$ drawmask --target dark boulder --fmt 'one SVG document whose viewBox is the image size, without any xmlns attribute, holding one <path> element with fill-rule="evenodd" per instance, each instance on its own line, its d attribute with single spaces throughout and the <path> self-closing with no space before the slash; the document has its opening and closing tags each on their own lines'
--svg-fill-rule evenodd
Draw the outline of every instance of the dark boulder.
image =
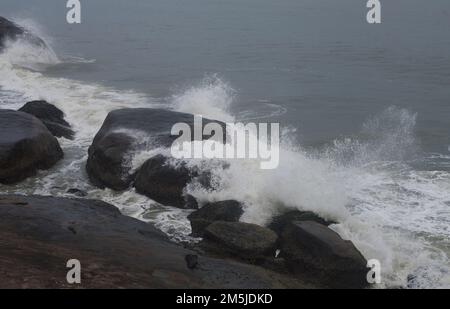
<svg viewBox="0 0 450 309">
<path fill-rule="evenodd" d="M 238 202 L 233 200 L 226 200 L 228 201 L 223 201 L 211 203 L 206 204 L 198 210 L 190 214 L 188 218 L 190 221 L 192 229 L 192 235 L 196 237 L 202 237 L 205 229 L 212 223 L 216 221 L 234 222 L 238 222 L 243 213 L 242 205 Z"/>
<path fill-rule="evenodd" d="M 28 177 L 35 175 L 38 170 L 43 170 L 51 168 L 54 165 L 63 157 L 63 153 L 57 140 L 48 130 L 40 120 L 33 116 L 25 113 L 11 110 L 0 110 L 0 183 L 6 184 L 10 184 L 22 181 Z"/>
<path fill-rule="evenodd" d="M 286 261 L 287 265 L 292 272 L 303 278 L 310 278 L 314 281 L 323 283 L 332 288 L 365 288 L 368 284 L 366 278 L 367 272 L 370 270 L 366 267 L 367 262 L 360 252 L 356 248 L 351 241 L 345 241 L 338 234 L 322 224 L 310 221 L 290 223 L 284 230 L 280 239 L 281 248 L 281 255 Z"/>
<path fill-rule="evenodd" d="M 127 154 L 133 146 L 133 138 L 126 134 L 120 133 L 111 133 L 96 141 L 94 140 L 95 146 L 91 146 L 89 149 L 89 155 L 86 166 L 86 170 L 90 179 L 93 184 L 102 189 L 108 187 L 117 190 L 123 190 L 127 189 L 134 179 L 135 173 L 131 173 L 131 166 L 127 165 L 126 156 Z"/>
<path fill-rule="evenodd" d="M 187 185 L 191 183 L 199 185 L 208 190 L 212 190 L 211 172 L 207 170 L 201 170 L 201 167 L 188 167 L 185 161 L 174 159 L 160 155 L 156 155 L 145 162 L 138 170 L 136 175 L 131 176 L 135 178 L 134 185 L 138 193 L 145 195 L 159 203 L 168 206 L 189 209 L 198 209 L 198 204 L 195 198 L 185 192 Z M 221 164 L 222 168 L 227 167 Z"/>
<path fill-rule="evenodd" d="M 123 190 L 129 187 L 135 178 L 129 159 L 134 152 L 141 150 L 149 150 L 160 147 L 170 147 L 177 137 L 171 135 L 172 126 L 177 123 L 185 123 L 193 127 L 194 119 L 193 115 L 166 110 L 145 108 L 137 108 L 135 109 L 121 109 L 110 112 L 104 122 L 100 130 L 95 137 L 93 142 L 89 149 L 89 155 L 87 163 L 87 172 L 92 182 L 97 186 L 101 188 L 107 187 L 116 190 Z M 203 125 L 212 121 L 203 119 Z M 207 139 L 208 135 L 203 138 Z"/>
<path fill-rule="evenodd" d="M 238 257 L 251 262 L 256 262 L 267 257 L 271 257 L 275 256 L 276 245 L 278 237 L 274 232 L 266 228 L 253 224 L 238 222 L 228 222 L 216 221 L 208 226 L 204 233 L 204 239 L 201 244 L 202 248 L 209 252 L 222 256 Z"/>
<path fill-rule="evenodd" d="M 0 197 L 0 277 L 0 288 L 175 288 L 179 289 L 200 288 L 260 288 L 300 288 L 311 287 L 298 279 L 275 273 L 256 266 L 198 255 L 168 240 L 166 236 L 152 226 L 139 220 L 121 215 L 117 208 L 102 201 L 32 196 L 28 197 L 7 195 Z M 66 280 L 67 271 L 66 264 L 69 259 L 80 260 L 82 276 L 81 284 L 68 284 Z"/>
<path fill-rule="evenodd" d="M 6 40 L 10 39 L 11 40 L 24 39 L 31 43 L 41 46 L 46 46 L 45 42 L 25 29 L 7 19 L 0 16 L 0 52 L 4 48 L 4 44 Z"/>
<path fill-rule="evenodd" d="M 14 23 L 2 17 L 0 17 L 0 51 L 3 47 L 3 44 L 5 40 L 9 38 L 13 40 L 24 33 L 24 30 L 20 27 Z"/>
<path fill-rule="evenodd" d="M 53 105 L 45 101 L 32 101 L 27 103 L 21 108 L 18 110 L 30 114 L 40 119 L 52 134 L 57 137 L 63 137 L 69 139 L 73 139 L 74 133 L 71 128 L 70 124 L 64 119 L 64 113 Z"/>
<path fill-rule="evenodd" d="M 137 173 L 134 185 L 137 192 L 145 195 L 161 204 L 181 208 L 187 208 L 188 205 L 191 208 L 199 208 L 194 198 L 184 193 L 184 189 L 186 186 L 196 175 L 191 172 L 181 161 L 179 165 L 171 165 L 168 158 L 161 155 L 158 155 L 146 161 Z"/>
<path fill-rule="evenodd" d="M 284 213 L 280 215 L 274 217 L 268 227 L 280 235 L 285 227 L 289 225 L 289 223 L 296 221 L 311 221 L 316 222 L 323 225 L 328 226 L 332 224 L 336 224 L 336 222 L 326 220 L 322 218 L 313 212 L 307 211 L 292 210 Z"/>
</svg>

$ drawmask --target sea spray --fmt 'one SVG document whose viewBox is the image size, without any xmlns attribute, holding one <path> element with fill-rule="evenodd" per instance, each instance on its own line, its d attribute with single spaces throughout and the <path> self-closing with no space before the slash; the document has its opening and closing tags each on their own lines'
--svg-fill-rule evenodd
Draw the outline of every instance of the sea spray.
<svg viewBox="0 0 450 309">
<path fill-rule="evenodd" d="M 335 140 L 333 144 L 320 151 L 307 151 L 286 141 L 282 150 L 280 167 L 272 171 L 261 171 L 256 163 L 246 160 L 229 162 L 229 169 L 223 169 L 220 165 L 210 166 L 215 184 L 214 190 L 208 190 L 194 183 L 189 186 L 188 191 L 202 202 L 232 199 L 243 201 L 245 205 L 245 214 L 241 220 L 265 225 L 273 215 L 284 209 L 294 209 L 314 211 L 325 218 L 335 220 L 341 223 L 332 227 L 346 239 L 352 240 L 368 259 L 374 258 L 381 261 L 384 274 L 384 286 L 407 286 L 407 276 L 414 276 L 421 286 L 438 286 L 448 279 L 448 255 L 443 251 L 437 250 L 412 229 L 415 226 L 408 203 L 402 211 L 403 200 L 399 200 L 399 190 L 404 190 L 404 184 L 397 184 L 405 172 L 400 172 L 396 176 L 396 166 L 405 166 L 408 171 L 416 173 L 408 167 L 407 161 L 416 158 L 420 153 L 420 148 L 414 133 L 417 115 L 405 109 L 391 107 L 365 122 L 358 136 Z M 425 202 L 422 213 L 417 214 L 417 219 L 423 221 L 418 227 L 431 223 L 426 214 L 431 214 L 429 207 L 430 203 L 422 199 L 424 195 L 418 195 L 411 191 L 406 191 L 411 204 Z M 440 195 L 435 203 L 437 212 L 448 211 L 444 202 L 449 194 L 442 195 L 444 187 L 429 190 Z M 408 179 L 406 183 L 415 186 L 416 181 L 430 183 L 427 173 L 417 179 Z M 434 234 L 444 230 L 436 226 L 429 231 Z M 386 186 L 376 187 L 379 180 L 386 182 Z M 400 211 L 403 220 L 398 220 L 396 214 Z M 423 270 L 425 266 L 430 275 L 424 276 Z M 392 222 L 385 221 L 392 215 Z"/>
<path fill-rule="evenodd" d="M 280 167 L 275 170 L 265 171 L 260 169 L 257 162 L 241 160 L 231 162 L 227 168 L 219 161 L 193 161 L 188 163 L 212 171 L 213 191 L 195 183 L 190 184 L 187 190 L 202 202 L 236 198 L 245 204 L 244 221 L 266 224 L 274 213 L 288 209 L 311 210 L 328 219 L 336 220 L 340 224 L 332 226 L 343 238 L 352 240 L 368 259 L 377 258 L 381 263 L 384 286 L 423 287 L 444 287 L 449 285 L 448 232 L 450 178 L 449 173 L 442 171 L 420 171 L 412 169 L 407 160 L 418 154 L 414 131 L 416 115 L 404 109 L 392 108 L 368 120 L 358 135 L 337 140 L 323 151 L 311 151 L 289 142 L 288 133 L 283 134 Z M 186 219 L 187 211 L 162 206 L 135 192 L 131 189 L 120 193 L 96 188 L 89 183 L 84 172 L 88 147 L 109 111 L 124 107 L 162 107 L 159 103 L 146 95 L 132 91 L 120 91 L 97 84 L 90 84 L 62 78 L 46 77 L 45 66 L 40 73 L 27 70 L 32 65 L 43 61 L 52 66 L 52 58 L 46 55 L 38 60 L 21 56 L 24 45 L 10 46 L 7 53 L 0 55 L 0 101 L 3 107 L 19 109 L 27 100 L 45 99 L 64 111 L 68 120 L 77 132 L 76 139 L 72 141 L 61 139 L 66 157 L 58 166 L 16 186 L 10 187 L 1 186 L 1 192 L 65 196 L 68 188 L 80 188 L 88 192 L 88 197 L 101 199 L 116 205 L 123 213 L 151 222 L 178 241 L 192 240 L 188 235 L 190 230 L 189 223 Z M 223 79 L 208 77 L 203 81 L 175 94 L 168 99 L 172 109 L 199 114 L 210 118 L 230 121 L 236 118 L 230 111 L 237 94 Z M 149 149 L 138 154 L 131 154 L 132 164 L 137 167 L 149 157 L 166 149 Z M 33 50 L 33 46 L 26 46 L 25 50 Z"/>
</svg>

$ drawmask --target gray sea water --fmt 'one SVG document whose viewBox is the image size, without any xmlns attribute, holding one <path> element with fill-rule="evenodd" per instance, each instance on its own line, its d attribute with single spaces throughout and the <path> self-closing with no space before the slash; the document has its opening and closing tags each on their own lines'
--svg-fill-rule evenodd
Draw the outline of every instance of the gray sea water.
<svg viewBox="0 0 450 309">
<path fill-rule="evenodd" d="M 64 195 L 67 188 L 76 187 L 89 191 L 89 197 L 103 199 L 116 205 L 129 215 L 154 222 L 163 230 L 178 240 L 188 239 L 189 228 L 184 211 L 160 206 L 130 190 L 120 193 L 95 189 L 88 183 L 84 170 L 86 150 L 108 111 L 119 107 L 158 106 L 229 120 L 277 122 L 284 128 L 286 145 L 281 155 L 279 169 L 264 174 L 253 166 L 235 164 L 228 173 L 219 175 L 221 187 L 214 193 L 191 189 L 194 196 L 203 201 L 232 198 L 247 202 L 245 221 L 264 224 L 280 203 L 286 207 L 312 210 L 343 222 L 334 228 L 343 236 L 354 241 L 366 257 L 380 259 L 384 272 L 384 287 L 402 286 L 417 288 L 450 286 L 450 134 L 450 3 L 446 0 L 423 1 L 415 0 L 382 1 L 382 25 L 369 25 L 366 21 L 366 1 L 262 0 L 150 0 L 106 0 L 82 1 L 82 24 L 67 25 L 65 1 L 1 0 L 0 15 L 12 19 L 44 37 L 53 50 L 37 51 L 25 44 L 15 43 L 0 57 L 0 108 L 18 108 L 30 99 L 45 99 L 61 108 L 78 133 L 75 141 L 60 140 L 66 154 L 64 161 L 54 168 L 16 186 L 0 186 L 0 192 Z M 144 154 L 136 154 L 136 162 L 143 158 Z"/>
</svg>

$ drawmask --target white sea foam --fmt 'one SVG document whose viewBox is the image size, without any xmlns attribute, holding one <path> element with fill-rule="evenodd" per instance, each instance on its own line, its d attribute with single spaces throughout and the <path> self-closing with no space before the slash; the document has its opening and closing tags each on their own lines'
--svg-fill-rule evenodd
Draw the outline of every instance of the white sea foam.
<svg viewBox="0 0 450 309">
<path fill-rule="evenodd" d="M 377 258 L 382 262 L 383 279 L 387 286 L 406 285 L 410 275 L 409 287 L 449 287 L 449 236 L 450 174 L 442 171 L 417 171 L 406 164 L 405 160 L 418 153 L 414 135 L 415 115 L 407 110 L 392 108 L 366 122 L 358 138 L 339 139 L 324 150 L 314 153 L 295 146 L 289 140 L 289 132 L 285 131 L 279 169 L 273 170 L 260 170 L 258 161 L 230 160 L 228 170 L 219 161 L 194 161 L 188 163 L 212 170 L 215 190 L 206 190 L 194 182 L 187 190 L 202 202 L 236 198 L 245 203 L 244 221 L 264 224 L 281 208 L 312 210 L 326 218 L 341 222 L 333 227 L 342 237 L 352 240 L 368 259 Z M 2 108 L 19 108 L 28 100 L 45 99 L 63 110 L 77 133 L 74 141 L 59 139 L 66 155 L 64 160 L 52 169 L 13 187 L 1 187 L 2 192 L 65 195 L 68 188 L 79 188 L 88 192 L 88 197 L 102 199 L 119 207 L 123 213 L 154 223 L 178 241 L 191 240 L 188 236 L 190 229 L 186 216 L 189 211 L 164 207 L 131 190 L 119 193 L 90 186 L 84 171 L 88 147 L 109 111 L 123 107 L 161 107 L 150 98 L 140 93 L 119 91 L 96 84 L 89 84 L 62 78 L 49 78 L 45 74 L 26 69 L 37 63 L 56 64 L 53 51 L 35 52 L 34 47 L 18 41 L 9 45 L 6 53 L 0 55 L 0 104 Z M 171 96 L 172 108 L 179 111 L 201 114 L 205 117 L 232 122 L 235 118 L 230 112 L 236 93 L 227 83 L 216 77 L 208 77 L 203 82 Z M 135 167 L 140 166 L 147 158 L 167 150 L 149 148 L 133 155 L 130 162 Z"/>
<path fill-rule="evenodd" d="M 308 153 L 286 141 L 280 155 L 279 169 L 266 171 L 260 169 L 258 162 L 246 160 L 230 160 L 228 169 L 223 170 L 222 165 L 215 164 L 209 167 L 213 172 L 215 190 L 207 190 L 195 183 L 189 186 L 189 193 L 198 198 L 200 202 L 235 199 L 245 202 L 245 213 L 242 220 L 264 225 L 281 208 L 311 210 L 328 219 L 336 220 L 341 223 L 332 227 L 345 238 L 352 240 L 368 259 L 376 258 L 381 261 L 384 274 L 384 282 L 387 286 L 440 287 L 448 285 L 449 281 L 449 196 L 449 174 L 445 172 L 422 172 L 414 170 L 404 162 L 417 157 L 418 148 L 414 134 L 416 115 L 404 109 L 392 107 L 365 122 L 357 138 L 346 138 L 334 141 L 332 145 L 319 152 Z M 197 105 L 194 112 L 203 114 Z M 408 276 L 413 279 L 407 282 Z M 210 109 L 205 105 L 205 111 Z"/>
<path fill-rule="evenodd" d="M 172 100 L 172 104 L 174 109 L 181 112 L 186 112 L 201 115 L 206 118 L 214 119 L 226 122 L 230 122 L 234 121 L 234 117 L 230 114 L 230 110 L 235 93 L 234 89 L 216 75 L 205 77 L 200 84 L 184 90 L 177 94 L 173 95 Z"/>
</svg>

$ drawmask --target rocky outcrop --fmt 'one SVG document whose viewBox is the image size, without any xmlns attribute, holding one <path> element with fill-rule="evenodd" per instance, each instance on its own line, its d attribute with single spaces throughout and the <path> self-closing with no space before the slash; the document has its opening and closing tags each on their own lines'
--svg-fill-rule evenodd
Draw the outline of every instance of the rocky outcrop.
<svg viewBox="0 0 450 309">
<path fill-rule="evenodd" d="M 11 40 L 24 39 L 31 43 L 42 46 L 46 46 L 45 42 L 28 31 L 11 21 L 7 19 L 0 16 L 0 53 L 4 47 L 5 41 L 9 39 Z"/>
<path fill-rule="evenodd" d="M 368 271 L 366 260 L 362 255 L 355 247 L 352 242 L 343 240 L 339 235 L 327 227 L 316 222 L 308 221 L 301 222 L 292 222 L 285 228 L 280 238 L 280 243 L 281 255 L 286 261 L 288 268 L 294 273 L 303 278 L 309 278 L 313 281 L 322 283 L 332 288 L 362 288 L 368 286 L 366 276 Z"/>
<path fill-rule="evenodd" d="M 233 200 L 223 201 L 210 203 L 206 204 L 198 210 L 190 214 L 187 218 L 190 220 L 192 231 L 192 236 L 197 237 L 202 237 L 205 230 L 210 224 L 216 221 L 233 222 L 238 222 L 243 213 L 243 209 L 241 203 Z"/>
<path fill-rule="evenodd" d="M 21 108 L 18 110 L 30 114 L 40 119 L 52 134 L 57 137 L 63 137 L 69 139 L 73 139 L 74 133 L 71 128 L 70 124 L 64 119 L 64 113 L 53 105 L 45 101 L 32 101 L 27 103 Z"/>
<path fill-rule="evenodd" d="M 25 113 L 9 110 L 0 110 L 0 183 L 7 184 L 15 183 L 23 180 L 35 174 L 39 170 L 49 169 L 63 157 L 63 153 L 56 138 L 52 135 L 40 120 L 33 116 Z"/>
<path fill-rule="evenodd" d="M 336 222 L 326 220 L 322 218 L 313 212 L 307 211 L 292 210 L 284 213 L 280 215 L 274 217 L 268 226 L 268 227 L 274 231 L 278 234 L 282 233 L 284 228 L 294 221 L 311 221 L 316 222 L 323 225 L 328 226 L 332 224 L 336 224 Z"/>
<path fill-rule="evenodd" d="M 238 222 L 226 222 L 218 221 L 209 225 L 204 232 L 204 239 L 201 245 L 202 248 L 209 252 L 223 256 L 237 257 L 241 259 L 255 263 L 266 258 L 275 256 L 277 240 L 277 235 L 272 231 L 266 228 L 253 224 Z"/>
<path fill-rule="evenodd" d="M 131 185 L 135 178 L 130 161 L 130 156 L 135 152 L 141 150 L 151 150 L 158 147 L 170 147 L 177 137 L 171 135 L 172 126 L 177 123 L 185 123 L 193 127 L 194 119 L 193 115 L 166 110 L 145 108 L 138 108 L 134 109 L 121 109 L 110 112 L 104 122 L 100 130 L 95 137 L 93 142 L 89 149 L 89 155 L 86 168 L 91 181 L 97 186 L 101 188 L 107 187 L 116 190 L 123 190 L 127 188 Z M 212 121 L 203 119 L 203 125 Z"/>
<path fill-rule="evenodd" d="M 176 244 L 170 242 L 164 235 L 149 224 L 124 216 L 113 206 L 100 201 L 32 196 L 28 197 L 7 195 L 0 198 L 0 288 L 176 288 L 180 289 L 193 288 L 296 288 L 314 287 L 300 280 L 276 273 L 259 267 L 238 262 L 199 255 Z M 78 259 L 81 265 L 81 284 L 70 285 L 65 279 L 69 269 L 65 266 L 70 259 Z"/>
</svg>

